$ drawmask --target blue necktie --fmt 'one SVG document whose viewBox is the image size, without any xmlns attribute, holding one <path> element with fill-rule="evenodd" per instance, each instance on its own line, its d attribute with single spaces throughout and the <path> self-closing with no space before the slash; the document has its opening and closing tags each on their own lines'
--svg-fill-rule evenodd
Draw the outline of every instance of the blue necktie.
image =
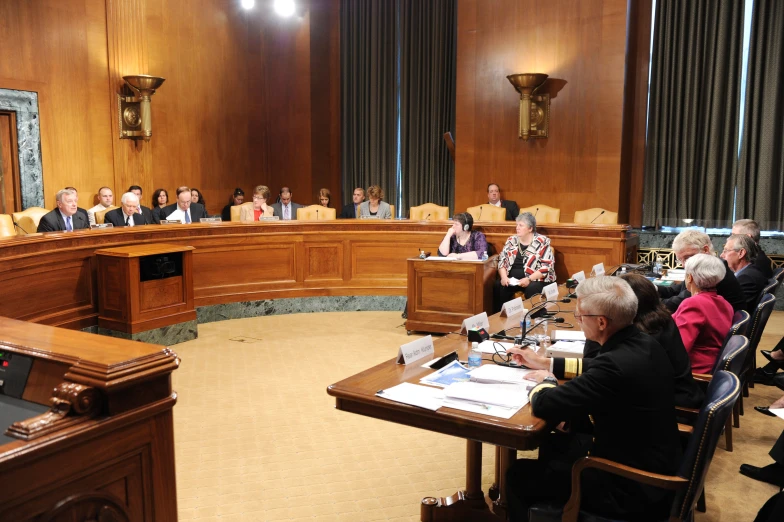
<svg viewBox="0 0 784 522">
<path fill-rule="evenodd" d="M 73 229 L 70 216 L 66 217 L 66 231 L 68 232 L 72 232 L 73 230 Z"/>
<path fill-rule="evenodd" d="M 186 210 L 185 213 L 185 222 L 186 224 L 191 223 L 190 215 L 189 214 L 188 210 Z"/>
</svg>

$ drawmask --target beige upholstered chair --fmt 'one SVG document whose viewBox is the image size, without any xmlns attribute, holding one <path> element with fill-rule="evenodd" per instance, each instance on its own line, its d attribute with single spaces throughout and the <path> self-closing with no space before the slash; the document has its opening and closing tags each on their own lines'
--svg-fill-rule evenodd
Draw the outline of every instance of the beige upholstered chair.
<svg viewBox="0 0 784 522">
<path fill-rule="evenodd" d="M 103 210 L 95 212 L 95 220 L 96 224 L 104 224 L 105 222 L 105 214 L 108 212 L 120 207 L 112 205 Z"/>
<path fill-rule="evenodd" d="M 16 212 L 12 214 L 13 220 L 21 230 L 18 234 L 22 235 L 36 233 L 39 222 L 42 217 L 50 211 L 40 207 L 30 207 L 21 212 Z"/>
<path fill-rule="evenodd" d="M 498 222 L 502 222 L 506 220 L 506 209 L 503 207 L 497 207 L 494 205 L 486 204 L 482 204 L 477 206 L 468 208 L 467 212 L 472 215 L 474 221 Z"/>
<path fill-rule="evenodd" d="M 618 224 L 618 213 L 609 211 L 601 208 L 591 208 L 586 210 L 576 211 L 574 217 L 574 223 L 612 224 Z"/>
<path fill-rule="evenodd" d="M 327 208 L 320 205 L 310 205 L 310 206 L 299 208 L 297 210 L 297 220 L 336 220 L 336 209 L 332 208 Z"/>
<path fill-rule="evenodd" d="M 439 206 L 433 203 L 426 203 L 420 206 L 410 207 L 410 220 L 422 220 L 426 219 L 431 220 L 447 220 L 449 217 L 449 207 Z"/>
<path fill-rule="evenodd" d="M 391 219 L 395 219 L 396 216 L 395 211 L 395 206 L 390 204 L 390 209 Z"/>
<path fill-rule="evenodd" d="M 12 216 L 9 214 L 2 214 L 0 217 L 0 238 L 13 237 L 17 235 L 14 224 Z"/>
<path fill-rule="evenodd" d="M 537 204 L 532 206 L 520 209 L 520 213 L 529 212 L 535 216 L 537 223 L 560 223 L 560 209 L 541 204 Z"/>
<path fill-rule="evenodd" d="M 233 222 L 239 222 L 241 219 L 241 207 L 253 208 L 253 202 L 246 202 L 241 205 L 232 205 L 230 208 L 231 215 L 230 220 Z"/>
</svg>

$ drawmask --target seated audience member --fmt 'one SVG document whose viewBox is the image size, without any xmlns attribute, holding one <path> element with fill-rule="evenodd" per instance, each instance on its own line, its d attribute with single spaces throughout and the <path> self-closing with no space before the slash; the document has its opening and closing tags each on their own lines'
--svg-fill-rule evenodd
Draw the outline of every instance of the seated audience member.
<svg viewBox="0 0 784 522">
<path fill-rule="evenodd" d="M 143 215 L 139 214 L 137 209 L 139 205 L 138 197 L 133 192 L 127 192 L 121 196 L 121 207 L 110 211 L 105 214 L 105 222 L 110 223 L 115 227 L 129 227 L 146 225 Z"/>
<path fill-rule="evenodd" d="M 473 260 L 482 259 L 483 254 L 486 253 L 488 248 L 486 239 L 483 232 L 473 230 L 473 219 L 471 215 L 467 213 L 459 213 L 454 215 L 453 220 L 453 224 L 447 232 L 438 249 L 439 256 L 446 257 L 455 258 L 459 260 Z"/>
<path fill-rule="evenodd" d="M 753 479 L 775 485 L 780 488 L 784 488 L 784 433 L 783 431 L 773 446 L 769 453 L 774 462 L 763 467 L 759 467 L 748 464 L 741 464 L 740 469 L 740 473 Z M 775 402 L 771 407 L 784 407 L 784 396 Z"/>
<path fill-rule="evenodd" d="M 160 213 L 161 209 L 168 205 L 168 193 L 164 188 L 159 188 L 154 191 L 152 199 L 152 207 L 151 209 L 154 223 L 159 223 L 161 218 Z"/>
<path fill-rule="evenodd" d="M 78 212 L 77 202 L 78 198 L 77 192 L 72 189 L 62 189 L 56 193 L 56 200 L 57 208 L 49 212 L 42 217 L 37 228 L 37 232 L 46 232 L 63 231 L 68 232 L 76 230 L 89 228 L 89 222 L 86 213 Z"/>
<path fill-rule="evenodd" d="M 281 220 L 297 220 L 297 209 L 302 208 L 304 205 L 292 202 L 293 195 L 289 188 L 285 186 L 280 189 L 279 196 L 279 202 L 273 204 L 272 207 L 274 211 L 274 215 L 280 216 Z"/>
<path fill-rule="evenodd" d="M 329 190 L 325 188 L 321 188 L 319 192 L 319 203 L 321 206 L 329 208 L 330 206 L 331 194 Z"/>
<path fill-rule="evenodd" d="M 339 218 L 351 219 L 352 218 L 359 218 L 359 208 L 361 204 L 365 199 L 365 190 L 359 187 L 354 189 L 352 196 L 352 203 L 345 205 L 343 208 Z"/>
<path fill-rule="evenodd" d="M 694 230 L 685 230 L 676 236 L 672 244 L 672 248 L 677 258 L 682 265 L 691 257 L 699 253 L 714 254 L 713 246 L 710 238 L 707 234 Z M 743 310 L 747 304 L 742 290 L 731 270 L 727 269 L 724 278 L 719 283 L 716 288 L 717 293 L 730 303 L 734 311 Z M 690 296 L 685 284 L 677 283 L 668 287 L 658 286 L 658 291 L 663 303 L 668 310 L 675 312 L 681 303 Z"/>
<path fill-rule="evenodd" d="M 500 310 L 502 304 L 513 298 L 515 293 L 522 290 L 528 299 L 541 292 L 546 284 L 555 281 L 554 259 L 549 238 L 536 233 L 536 220 L 531 213 L 525 212 L 516 217 L 516 234 L 508 238 L 500 255 L 498 265 L 498 272 L 500 279 L 496 284 L 497 299 L 495 304 L 496 312 Z M 516 283 L 510 280 L 515 277 Z"/>
<path fill-rule="evenodd" d="M 229 199 L 229 203 L 223 209 L 221 214 L 222 222 L 231 221 L 231 207 L 234 206 L 242 205 L 244 201 L 244 191 L 240 188 L 235 188 L 235 189 L 232 195 Z"/>
<path fill-rule="evenodd" d="M 191 204 L 193 204 L 197 203 L 201 205 L 205 208 L 205 212 L 206 210 L 206 203 L 202 194 L 197 188 L 192 188 L 191 191 L 192 199 Z"/>
<path fill-rule="evenodd" d="M 704 398 L 704 392 L 693 377 L 690 359 L 682 341 L 678 327 L 670 314 L 660 301 L 656 288 L 648 279 L 638 274 L 628 274 L 620 277 L 630 285 L 638 300 L 637 312 L 633 322 L 636 328 L 654 338 L 666 354 L 674 372 L 675 382 L 675 405 L 687 408 L 699 408 Z M 550 370 L 558 379 L 571 379 L 580 375 L 589 368 L 595 357 L 599 355 L 601 347 L 596 341 L 586 340 L 583 358 L 551 358 L 541 355 L 530 349 L 511 348 L 509 353 L 516 354 L 515 361 L 534 369 Z"/>
<path fill-rule="evenodd" d="M 98 192 L 99 203 L 93 207 L 87 210 L 89 225 L 96 225 L 95 217 L 95 213 L 104 210 L 109 207 L 114 203 L 112 190 L 108 187 L 101 187 Z"/>
<path fill-rule="evenodd" d="M 506 212 L 506 217 L 504 218 L 508 221 L 515 220 L 519 213 L 519 208 L 516 202 L 508 200 L 501 200 L 500 187 L 494 183 L 490 183 L 487 190 L 488 204 L 505 208 Z"/>
<path fill-rule="evenodd" d="M 673 318 L 679 329 L 683 343 L 689 355 L 693 373 L 709 374 L 721 351 L 724 340 L 731 327 L 734 312 L 731 305 L 716 292 L 716 286 L 723 278 L 726 270 L 721 260 L 710 254 L 696 254 L 685 263 L 686 277 L 684 283 L 692 296 L 682 302 L 677 311 L 673 314 Z"/>
<path fill-rule="evenodd" d="M 137 185 L 131 185 L 126 192 L 130 192 L 134 193 L 137 197 L 139 202 L 138 213 L 142 215 L 145 220 L 145 224 L 152 224 L 157 222 L 153 216 L 151 209 L 141 204 L 142 198 L 142 188 Z"/>
<path fill-rule="evenodd" d="M 369 200 L 360 204 L 360 217 L 376 217 L 380 219 L 392 219 L 391 210 L 389 204 L 383 201 L 384 191 L 377 185 L 371 185 L 367 191 L 367 196 Z"/>
<path fill-rule="evenodd" d="M 612 460 L 631 467 L 667 475 L 675 473 L 682 455 L 675 413 L 673 368 L 665 352 L 656 340 L 636 328 L 632 323 L 639 307 L 634 292 L 624 280 L 610 275 L 583 280 L 577 288 L 578 298 L 574 316 L 581 325 L 586 337 L 600 346 L 598 353 L 581 375 L 560 385 L 553 375 L 545 371 L 532 372 L 528 378 L 540 383 L 529 392 L 531 414 L 554 426 L 567 420 L 573 427 L 569 433 L 553 432 L 542 440 L 537 459 L 518 459 L 507 472 L 506 491 L 510 521 L 528 520 L 528 507 L 538 502 L 562 504 L 568 500 L 571 490 L 572 464 L 586 455 Z M 582 472 L 582 508 L 602 516 L 616 519 L 642 521 L 667 519 L 673 498 L 672 493 L 592 469 Z M 576 426 L 590 426 L 587 417 L 592 421 L 592 433 L 577 431 Z"/>
<path fill-rule="evenodd" d="M 253 208 L 241 207 L 240 221 L 246 222 L 251 221 L 258 221 L 263 217 L 271 217 L 275 215 L 272 206 L 267 205 L 267 200 L 271 197 L 271 193 L 268 187 L 263 185 L 259 185 L 255 189 L 253 197 Z"/>
<path fill-rule="evenodd" d="M 203 206 L 199 204 L 191 203 L 192 196 L 190 188 L 186 186 L 180 186 L 176 192 L 177 196 L 176 203 L 165 207 L 161 212 L 162 219 L 173 220 L 178 220 L 184 223 L 198 223 L 200 219 L 208 217 Z"/>
<path fill-rule="evenodd" d="M 773 271 L 771 261 L 762 249 L 760 245 L 761 237 L 759 224 L 755 221 L 750 219 L 742 219 L 735 222 L 732 227 L 732 234 L 741 234 L 749 236 L 758 247 L 758 254 L 754 263 L 761 272 L 769 279 L 773 277 Z"/>
<path fill-rule="evenodd" d="M 745 305 L 743 309 L 753 316 L 756 307 L 760 299 L 762 291 L 767 284 L 768 279 L 754 263 L 758 253 L 758 247 L 751 238 L 745 235 L 733 234 L 728 238 L 721 256 L 734 274 L 742 289 L 745 301 Z"/>
</svg>

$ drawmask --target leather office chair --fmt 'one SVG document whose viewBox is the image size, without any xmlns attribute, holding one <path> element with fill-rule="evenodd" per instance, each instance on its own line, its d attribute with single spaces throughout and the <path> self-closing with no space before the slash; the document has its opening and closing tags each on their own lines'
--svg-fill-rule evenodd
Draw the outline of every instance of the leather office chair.
<svg viewBox="0 0 784 522">
<path fill-rule="evenodd" d="M 20 235 L 31 234 L 36 233 L 39 222 L 42 217 L 50 211 L 40 207 L 30 207 L 21 212 L 15 212 L 12 214 L 13 220 L 21 230 L 20 231 Z"/>
<path fill-rule="evenodd" d="M 239 222 L 241 219 L 241 208 L 245 206 L 248 208 L 253 208 L 253 202 L 246 202 L 241 205 L 232 205 L 230 208 L 230 221 L 235 222 Z"/>
<path fill-rule="evenodd" d="M 771 294 L 763 294 L 763 295 L 754 311 L 748 336 L 750 343 L 750 347 L 747 355 L 745 367 L 741 377 L 741 381 L 743 385 L 743 395 L 748 397 L 748 391 L 749 387 L 754 387 L 754 380 L 753 376 L 756 366 L 756 357 L 757 347 L 764 329 L 770 316 L 776 301 L 775 297 Z M 742 397 L 740 403 L 740 415 L 744 414 Z"/>
<path fill-rule="evenodd" d="M 535 205 L 520 209 L 520 213 L 529 212 L 534 215 L 537 223 L 560 223 L 560 209 L 541 204 Z"/>
<path fill-rule="evenodd" d="M 663 520 L 676 521 L 692 520 L 694 510 L 704 486 L 706 476 L 722 429 L 741 390 L 739 379 L 730 372 L 719 371 L 709 384 L 704 403 L 700 409 L 680 465 L 675 475 L 664 476 L 621 465 L 610 460 L 589 456 L 577 461 L 572 470 L 572 490 L 570 499 L 563 508 L 550 505 L 533 505 L 529 511 L 529 521 L 534 522 L 577 522 L 577 519 L 594 522 L 617 522 L 617 519 L 611 519 L 580 510 L 581 493 L 579 476 L 584 469 L 594 468 L 653 486 L 676 491 L 669 518 Z"/>
<path fill-rule="evenodd" d="M 103 210 L 95 212 L 95 220 L 96 224 L 104 224 L 105 222 L 105 217 L 106 213 L 120 207 L 112 205 Z"/>
<path fill-rule="evenodd" d="M 780 283 L 775 277 L 771 277 L 768 281 L 766 286 L 762 289 L 761 295 L 768 293 L 774 295 Z"/>
<path fill-rule="evenodd" d="M 574 223 L 611 224 L 618 224 L 618 213 L 609 211 L 601 208 L 591 208 L 584 210 L 576 211 L 574 217 Z"/>
<path fill-rule="evenodd" d="M 332 208 L 327 208 L 317 204 L 297 209 L 297 220 L 303 221 L 316 220 L 336 220 L 336 209 Z"/>
<path fill-rule="evenodd" d="M 395 210 L 395 206 L 390 204 L 390 207 L 391 219 L 395 219 L 396 217 Z"/>
<path fill-rule="evenodd" d="M 784 267 L 779 267 L 773 271 L 773 278 L 774 278 L 778 281 L 779 287 L 784 279 Z M 776 290 L 778 290 L 778 287 L 776 287 Z"/>
<path fill-rule="evenodd" d="M 447 220 L 449 217 L 449 207 L 441 206 L 431 203 L 426 203 L 420 206 L 410 207 L 410 220 Z"/>
<path fill-rule="evenodd" d="M 482 204 L 474 207 L 470 207 L 465 211 L 472 216 L 475 222 L 485 221 L 488 222 L 502 222 L 506 221 L 506 209 L 502 207 L 497 207 L 494 205 L 486 204 Z"/>
<path fill-rule="evenodd" d="M 12 216 L 9 214 L 0 214 L 0 238 L 13 237 L 17 235 Z"/>
</svg>

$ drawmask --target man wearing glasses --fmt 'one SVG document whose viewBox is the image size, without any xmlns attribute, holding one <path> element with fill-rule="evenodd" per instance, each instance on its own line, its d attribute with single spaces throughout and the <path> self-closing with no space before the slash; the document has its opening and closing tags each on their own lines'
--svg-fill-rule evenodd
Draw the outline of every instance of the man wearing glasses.
<svg viewBox="0 0 784 522">
<path fill-rule="evenodd" d="M 196 203 L 191 203 L 191 190 L 186 185 L 178 188 L 176 192 L 177 196 L 177 202 L 164 208 L 159 214 L 169 220 L 177 220 L 184 224 L 199 223 L 201 218 L 209 217 L 203 205 Z"/>
<path fill-rule="evenodd" d="M 582 374 L 561 385 L 549 371 L 535 371 L 528 377 L 539 383 L 529 393 L 533 415 L 552 423 L 567 422 L 572 427 L 568 433 L 551 434 L 541 443 L 537 460 L 521 459 L 512 465 L 507 476 L 507 498 L 511 521 L 528 520 L 528 507 L 537 502 L 565 504 L 570 494 L 571 469 L 575 461 L 589 454 L 655 473 L 674 474 L 682 457 L 675 414 L 674 372 L 665 351 L 653 338 L 641 332 L 632 324 L 637 310 L 637 298 L 628 283 L 620 278 L 602 276 L 583 281 L 577 288 L 578 299 L 575 316 L 587 338 L 601 345 L 599 352 Z M 609 517 L 631 520 L 667 519 L 673 494 L 592 469 L 582 472 L 583 502 L 587 510 Z"/>
<path fill-rule="evenodd" d="M 745 300 L 745 305 L 743 309 L 752 315 L 760 299 L 762 290 L 767 284 L 768 279 L 754 263 L 759 252 L 759 247 L 751 238 L 743 234 L 732 234 L 727 240 L 721 256 L 726 262 L 729 268 L 734 274 L 742 290 Z"/>
</svg>

